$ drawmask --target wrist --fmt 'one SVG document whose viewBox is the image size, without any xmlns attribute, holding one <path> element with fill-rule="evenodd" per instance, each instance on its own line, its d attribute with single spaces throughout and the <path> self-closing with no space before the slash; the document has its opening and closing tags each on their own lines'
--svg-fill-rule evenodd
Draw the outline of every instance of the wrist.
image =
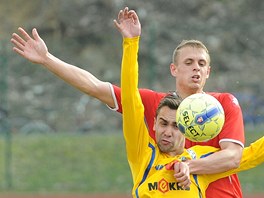
<svg viewBox="0 0 264 198">
<path fill-rule="evenodd" d="M 180 162 L 177 160 L 175 160 L 171 162 L 165 166 L 167 170 L 174 170 L 174 166 L 177 162 L 178 163 Z"/>
</svg>

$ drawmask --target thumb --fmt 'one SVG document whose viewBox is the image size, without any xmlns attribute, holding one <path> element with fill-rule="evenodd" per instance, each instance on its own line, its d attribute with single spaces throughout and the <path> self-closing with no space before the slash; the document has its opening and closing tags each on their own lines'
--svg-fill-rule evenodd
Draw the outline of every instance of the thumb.
<svg viewBox="0 0 264 198">
<path fill-rule="evenodd" d="M 33 38 L 37 41 L 41 39 L 38 33 L 36 28 L 33 28 L 32 32 Z"/>
<path fill-rule="evenodd" d="M 180 162 L 178 162 L 174 164 L 174 172 L 175 174 L 180 172 Z"/>
</svg>

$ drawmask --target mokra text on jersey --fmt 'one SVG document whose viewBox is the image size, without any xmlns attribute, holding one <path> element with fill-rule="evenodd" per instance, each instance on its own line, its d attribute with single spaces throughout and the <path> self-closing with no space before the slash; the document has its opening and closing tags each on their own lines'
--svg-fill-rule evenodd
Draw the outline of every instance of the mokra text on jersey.
<svg viewBox="0 0 264 198">
<path fill-rule="evenodd" d="M 178 182 L 168 182 L 164 179 L 159 180 L 161 181 L 150 183 L 148 183 L 148 187 L 149 191 L 157 190 L 162 192 L 165 193 L 169 191 L 182 190 L 190 190 L 190 188 L 185 189 L 180 186 Z"/>
</svg>

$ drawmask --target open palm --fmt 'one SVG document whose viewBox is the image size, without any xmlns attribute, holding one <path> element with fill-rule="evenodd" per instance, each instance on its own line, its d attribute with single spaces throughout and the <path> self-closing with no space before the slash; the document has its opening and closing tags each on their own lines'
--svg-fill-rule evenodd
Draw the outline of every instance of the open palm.
<svg viewBox="0 0 264 198">
<path fill-rule="evenodd" d="M 48 50 L 46 45 L 44 41 L 42 40 L 38 34 L 36 29 L 34 28 L 32 31 L 33 38 L 31 38 L 27 32 L 22 28 L 20 28 L 18 29 L 22 37 L 15 33 L 13 33 L 11 41 L 14 45 L 13 50 L 20 55 L 25 58 L 34 63 L 43 64 L 45 56 L 48 54 Z"/>
<path fill-rule="evenodd" d="M 132 38 L 138 36 L 140 36 L 141 32 L 141 25 L 137 15 L 135 11 L 134 10 L 130 10 L 126 7 L 125 9 L 120 11 L 118 15 L 118 21 L 114 20 L 115 25 L 122 35 L 123 37 Z"/>
</svg>

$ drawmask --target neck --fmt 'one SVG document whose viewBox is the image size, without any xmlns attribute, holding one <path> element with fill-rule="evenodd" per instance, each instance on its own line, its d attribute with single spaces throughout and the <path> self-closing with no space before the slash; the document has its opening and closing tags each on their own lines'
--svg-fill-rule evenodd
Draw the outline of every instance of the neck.
<svg viewBox="0 0 264 198">
<path fill-rule="evenodd" d="M 204 93 L 204 91 L 203 90 L 189 91 L 188 92 L 176 90 L 176 94 L 181 98 L 183 99 L 193 94 L 200 93 Z"/>
</svg>

